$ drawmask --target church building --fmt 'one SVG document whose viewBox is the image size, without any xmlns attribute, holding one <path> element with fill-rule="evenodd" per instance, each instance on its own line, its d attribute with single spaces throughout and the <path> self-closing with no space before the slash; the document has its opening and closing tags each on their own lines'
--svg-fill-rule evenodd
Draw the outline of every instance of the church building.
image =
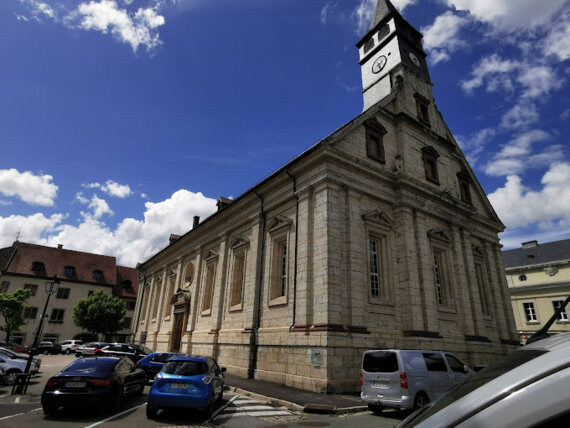
<svg viewBox="0 0 570 428">
<path fill-rule="evenodd" d="M 515 349 L 518 343 L 498 235 L 504 228 L 434 102 L 421 34 L 401 16 L 389 0 L 379 0 L 369 31 L 357 45 L 362 73 L 364 111 L 234 200 L 220 198 L 217 212 L 200 222 L 196 217 L 193 228 L 182 236 L 172 236 L 170 245 L 138 266 L 140 284 L 134 322 L 135 340 L 157 350 L 213 355 L 233 375 L 274 381 L 298 388 L 321 392 L 358 392 L 360 363 L 363 350 L 389 348 L 450 350 L 471 366 L 484 365 Z"/>
</svg>

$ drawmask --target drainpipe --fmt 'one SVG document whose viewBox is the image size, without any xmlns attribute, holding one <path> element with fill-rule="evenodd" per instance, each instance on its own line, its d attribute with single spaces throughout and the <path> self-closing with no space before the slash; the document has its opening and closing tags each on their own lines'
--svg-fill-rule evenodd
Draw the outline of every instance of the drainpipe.
<svg viewBox="0 0 570 428">
<path fill-rule="evenodd" d="M 259 342 L 258 333 L 260 326 L 263 288 L 264 270 L 264 258 L 266 242 L 266 214 L 264 208 L 264 198 L 258 194 L 256 189 L 254 188 L 254 193 L 260 200 L 261 232 L 261 246 L 259 258 L 260 258 L 259 264 L 260 268 L 258 280 L 257 314 L 252 332 L 252 337 L 250 342 L 252 347 L 251 354 L 252 363 L 251 367 L 248 371 L 248 378 L 254 379 L 256 368 L 257 370 L 258 350 Z"/>
<path fill-rule="evenodd" d="M 285 172 L 293 181 L 293 194 L 295 198 L 296 202 L 295 211 L 295 236 L 294 259 L 294 269 L 293 292 L 293 307 L 292 324 L 289 329 L 295 328 L 296 318 L 296 303 L 297 281 L 298 252 L 298 230 L 299 208 L 299 197 L 297 193 L 297 182 L 295 177 L 286 168 Z"/>
</svg>

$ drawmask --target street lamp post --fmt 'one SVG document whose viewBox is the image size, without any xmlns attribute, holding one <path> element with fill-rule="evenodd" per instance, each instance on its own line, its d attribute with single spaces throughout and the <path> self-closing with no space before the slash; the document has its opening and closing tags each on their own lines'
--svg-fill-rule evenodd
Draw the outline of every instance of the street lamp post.
<svg viewBox="0 0 570 428">
<path fill-rule="evenodd" d="M 43 329 L 47 309 L 51 295 L 56 293 L 60 284 L 59 280 L 56 275 L 53 281 L 45 281 L 45 291 L 47 294 L 46 300 L 40 320 L 40 324 L 35 332 L 34 340 L 30 352 L 24 372 L 24 381 L 18 384 L 15 392 L 19 394 L 24 394 L 27 389 L 30 376 L 29 375 L 31 365 L 33 361 L 33 358 L 36 353 L 37 348 Z"/>
</svg>

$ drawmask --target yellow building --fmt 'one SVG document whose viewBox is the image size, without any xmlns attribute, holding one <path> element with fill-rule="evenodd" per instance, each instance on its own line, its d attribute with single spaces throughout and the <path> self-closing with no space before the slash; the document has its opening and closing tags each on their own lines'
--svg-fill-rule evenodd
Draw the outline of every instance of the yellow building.
<svg viewBox="0 0 570 428">
<path fill-rule="evenodd" d="M 504 251 L 503 256 L 506 274 L 517 330 L 520 338 L 523 342 L 546 323 L 550 319 L 554 312 L 570 294 L 570 239 L 542 244 L 535 241 L 524 242 L 521 248 Z M 550 333 L 570 332 L 570 319 L 567 308 L 560 315 L 550 329 Z"/>
</svg>

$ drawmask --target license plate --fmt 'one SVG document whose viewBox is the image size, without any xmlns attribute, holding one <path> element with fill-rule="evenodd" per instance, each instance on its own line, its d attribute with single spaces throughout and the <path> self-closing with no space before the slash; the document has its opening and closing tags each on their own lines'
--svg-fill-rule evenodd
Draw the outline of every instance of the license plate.
<svg viewBox="0 0 570 428">
<path fill-rule="evenodd" d="M 86 386 L 86 382 L 66 382 L 65 385 L 65 387 L 70 388 L 83 388 Z"/>
<path fill-rule="evenodd" d="M 189 385 L 188 384 L 176 383 L 170 385 L 171 389 L 187 389 Z"/>
<path fill-rule="evenodd" d="M 386 382 L 376 381 L 375 381 L 373 386 L 377 388 L 387 388 L 387 384 Z"/>
</svg>

